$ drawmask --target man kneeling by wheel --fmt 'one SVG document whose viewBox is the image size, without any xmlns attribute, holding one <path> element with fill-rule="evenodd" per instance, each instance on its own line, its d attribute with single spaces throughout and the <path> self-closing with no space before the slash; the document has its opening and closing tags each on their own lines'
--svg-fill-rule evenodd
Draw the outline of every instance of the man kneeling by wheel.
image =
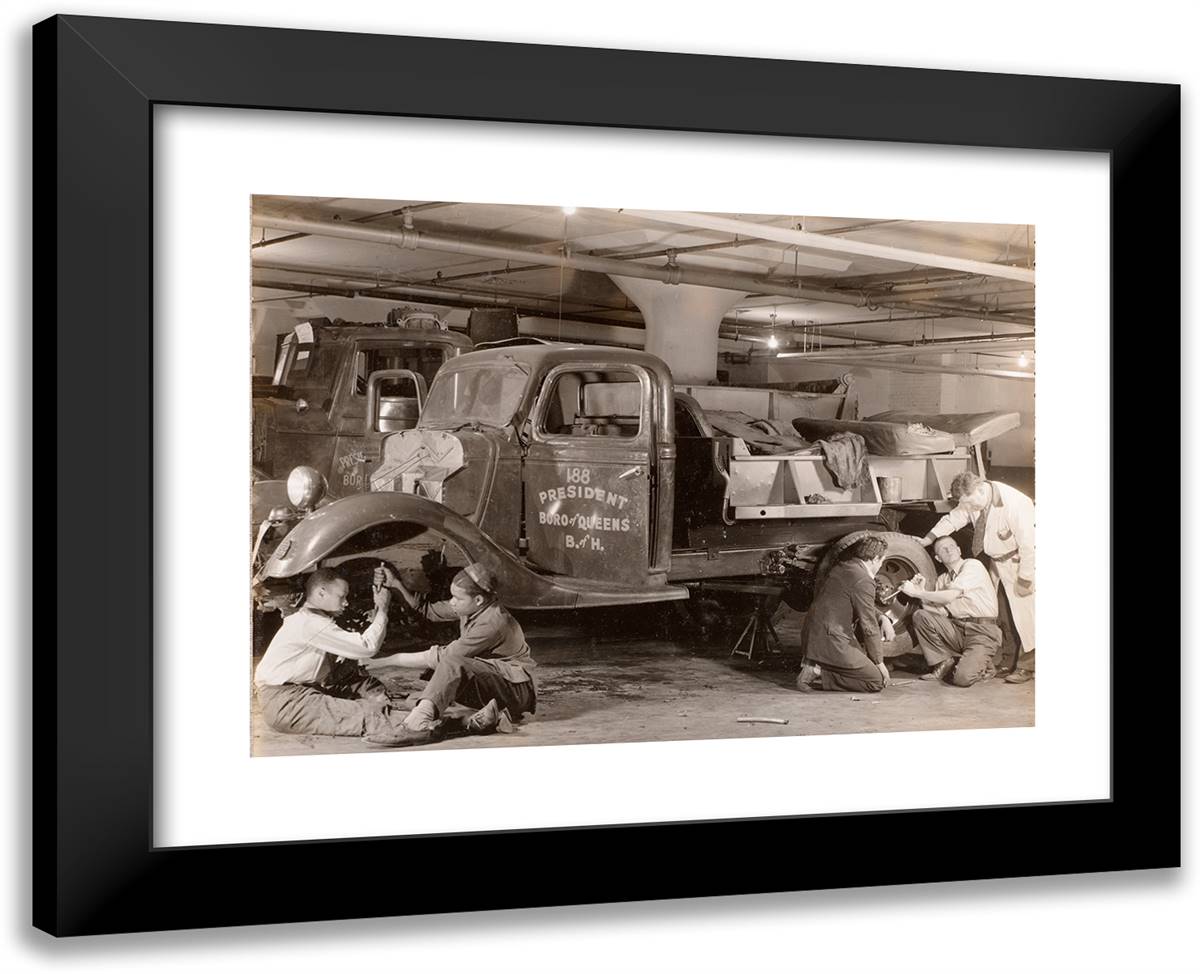
<svg viewBox="0 0 1200 974">
<path fill-rule="evenodd" d="M 477 561 L 460 571 L 451 583 L 449 600 L 427 603 L 403 585 L 390 567 L 382 566 L 375 573 L 375 586 L 399 593 L 412 608 L 434 622 L 459 621 L 459 637 L 444 646 L 434 645 L 424 652 L 397 654 L 389 658 L 389 663 L 405 667 L 434 670 L 432 676 L 417 698 L 417 703 L 403 723 L 409 733 L 431 732 L 453 702 L 479 709 L 464 723 L 469 734 L 511 730 L 511 721 L 536 709 L 536 691 L 531 671 L 535 664 L 521 626 L 498 600 L 496 575 Z M 386 744 L 386 735 L 377 735 L 372 742 Z"/>
</svg>

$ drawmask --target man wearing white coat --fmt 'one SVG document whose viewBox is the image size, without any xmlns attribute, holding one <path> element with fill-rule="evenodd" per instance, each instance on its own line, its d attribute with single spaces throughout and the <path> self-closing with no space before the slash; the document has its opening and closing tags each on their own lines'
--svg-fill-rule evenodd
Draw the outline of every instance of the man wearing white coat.
<svg viewBox="0 0 1200 974">
<path fill-rule="evenodd" d="M 1029 497 L 1012 487 L 999 482 L 982 480 L 978 475 L 968 471 L 957 475 L 951 483 L 950 496 L 958 505 L 938 521 L 920 541 L 925 546 L 970 524 L 975 527 L 970 546 L 970 557 L 977 557 L 981 553 L 988 555 L 993 581 L 1003 587 L 1021 645 L 1016 668 L 1005 680 L 1011 683 L 1024 683 L 1033 677 L 1035 641 L 1034 620 L 1034 536 L 1035 504 Z"/>
</svg>

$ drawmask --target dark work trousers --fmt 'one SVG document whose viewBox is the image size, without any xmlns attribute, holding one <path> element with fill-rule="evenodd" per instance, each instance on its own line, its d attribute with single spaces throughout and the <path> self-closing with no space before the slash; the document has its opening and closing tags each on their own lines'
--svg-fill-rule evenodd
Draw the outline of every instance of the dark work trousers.
<svg viewBox="0 0 1200 974">
<path fill-rule="evenodd" d="M 993 659 L 997 669 L 1012 670 L 1021 664 L 1017 661 L 1022 656 L 1020 642 L 1013 622 L 1011 608 L 1006 591 L 1002 585 L 997 585 L 998 606 L 999 612 L 998 621 L 1002 634 L 1002 648 Z"/>
<path fill-rule="evenodd" d="M 882 674 L 877 665 L 871 662 L 868 656 L 863 652 L 860 664 L 853 668 L 831 667 L 824 663 L 819 664 L 823 689 L 829 691 L 842 691 L 872 693 L 881 692 L 884 687 Z"/>
<path fill-rule="evenodd" d="M 385 686 L 369 674 L 361 664 L 348 662 L 336 664 L 325 680 L 318 684 L 289 684 L 259 687 L 257 691 L 264 718 L 270 728 L 283 733 L 341 736 L 360 736 L 383 732 L 400 726 L 406 713 L 391 709 Z"/>
<path fill-rule="evenodd" d="M 1002 631 L 997 623 L 958 619 L 934 613 L 924 609 L 918 609 L 912 617 L 913 629 L 927 664 L 935 666 L 949 659 L 957 659 L 950 681 L 957 686 L 967 687 L 995 673 L 993 658 L 1002 645 Z"/>
<path fill-rule="evenodd" d="M 440 661 L 425 689 L 420 694 L 418 698 L 432 702 L 440 716 L 450 704 L 457 703 L 479 709 L 495 698 L 500 708 L 507 708 L 511 717 L 518 720 L 523 713 L 534 713 L 536 705 L 536 695 L 532 679 L 522 682 L 511 682 L 487 661 L 467 657 L 448 656 Z"/>
</svg>

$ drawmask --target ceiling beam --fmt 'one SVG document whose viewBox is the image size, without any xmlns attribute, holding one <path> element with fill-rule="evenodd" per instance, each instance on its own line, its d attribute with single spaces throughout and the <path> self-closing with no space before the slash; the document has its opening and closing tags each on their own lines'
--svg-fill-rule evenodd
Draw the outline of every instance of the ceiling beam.
<svg viewBox="0 0 1200 974">
<path fill-rule="evenodd" d="M 745 234 L 818 250 L 852 254 L 904 263 L 962 271 L 1018 281 L 1029 284 L 1034 283 L 1034 271 L 1030 269 L 895 247 L 840 237 L 703 213 L 630 209 L 619 209 L 619 213 L 665 224 Z"/>
</svg>

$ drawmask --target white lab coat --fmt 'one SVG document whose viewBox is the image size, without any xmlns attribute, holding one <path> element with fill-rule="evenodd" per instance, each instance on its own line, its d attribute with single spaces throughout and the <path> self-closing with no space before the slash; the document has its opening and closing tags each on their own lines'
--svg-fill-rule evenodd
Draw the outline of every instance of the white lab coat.
<svg viewBox="0 0 1200 974">
<path fill-rule="evenodd" d="M 1031 652 L 1035 647 L 1035 621 L 1034 594 L 1020 595 L 1015 591 L 1018 578 L 1034 582 L 1034 538 L 1035 506 L 1032 500 L 1017 489 L 1002 483 L 988 481 L 995 497 L 986 522 L 983 550 L 991 559 L 991 572 L 994 582 L 1004 586 L 1023 653 Z M 957 507 L 937 521 L 929 533 L 935 537 L 945 536 L 977 521 L 983 512 L 969 512 Z"/>
</svg>

